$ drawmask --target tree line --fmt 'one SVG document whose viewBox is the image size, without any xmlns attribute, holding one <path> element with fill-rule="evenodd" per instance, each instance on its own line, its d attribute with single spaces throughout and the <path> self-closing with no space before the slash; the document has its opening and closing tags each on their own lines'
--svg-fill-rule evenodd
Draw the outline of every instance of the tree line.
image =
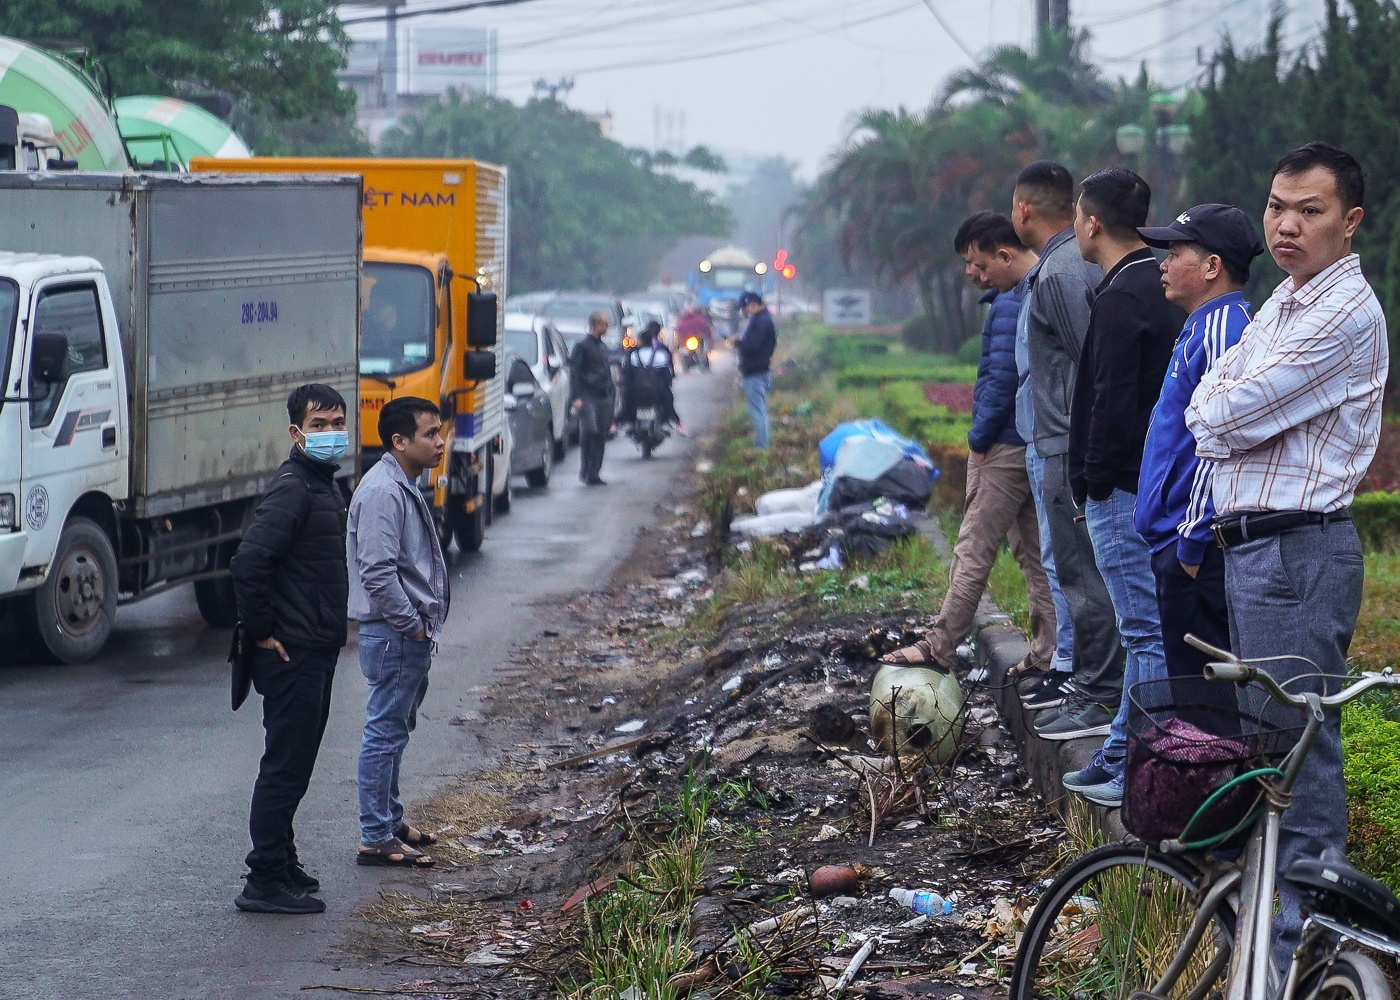
<svg viewBox="0 0 1400 1000">
<path fill-rule="evenodd" d="M 1006 211 L 1016 173 L 1026 164 L 1042 157 L 1060 160 L 1078 176 L 1115 164 L 1136 169 L 1154 185 L 1155 217 L 1168 218 L 1189 204 L 1212 200 L 1236 204 L 1260 220 L 1272 166 L 1281 153 L 1309 139 L 1326 140 L 1354 152 L 1368 173 L 1367 216 L 1356 241 L 1368 275 L 1382 296 L 1393 331 L 1400 330 L 1400 120 L 1392 112 L 1400 103 L 1400 9 L 1390 0 L 1329 0 L 1322 34 L 1290 57 L 1281 48 L 1277 18 L 1258 51 L 1240 51 L 1227 41 L 1216 55 L 1201 85 L 1175 101 L 1167 100 L 1143 69 L 1134 81 L 1107 81 L 1085 54 L 1089 38 L 1084 32 L 1046 32 L 1032 52 L 1013 45 L 994 49 L 974 67 L 952 75 L 927 110 L 867 110 L 798 209 L 796 245 L 806 259 L 825 254 L 849 268 L 865 268 L 885 282 L 914 284 L 925 317 L 905 330 L 916 346 L 949 351 L 977 332 L 980 318 L 950 243 L 957 226 L 969 213 L 986 208 Z M 1270 263 L 1255 268 L 1252 298 L 1260 302 L 1282 276 Z M 1138 150 L 1123 151 L 1123 125 L 1139 137 Z M 1190 129 L 1184 153 L 1175 154 L 1170 139 L 1183 140 Z"/>
<path fill-rule="evenodd" d="M 522 291 L 563 286 L 628 289 L 649 281 L 655 260 L 681 235 L 727 233 L 733 220 L 715 198 L 675 176 L 677 167 L 722 173 L 724 161 L 701 146 L 682 156 L 629 149 L 603 136 L 596 123 L 553 98 L 536 98 L 522 105 L 489 97 L 452 94 L 404 117 L 383 139 L 383 155 L 480 158 L 510 167 L 511 288 Z M 331 2 L 324 0 L 221 0 L 204 4 L 181 0 L 7 0 L 0 8 L 0 33 L 63 51 L 84 64 L 112 98 L 140 94 L 224 98 L 230 122 L 259 155 L 373 155 L 372 147 L 356 125 L 354 93 L 339 86 L 335 73 L 344 67 L 350 42 Z"/>
</svg>

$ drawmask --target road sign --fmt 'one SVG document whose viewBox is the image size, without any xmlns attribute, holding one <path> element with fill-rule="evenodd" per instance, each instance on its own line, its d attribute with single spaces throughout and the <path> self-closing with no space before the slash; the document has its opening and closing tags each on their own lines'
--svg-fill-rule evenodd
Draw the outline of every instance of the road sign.
<svg viewBox="0 0 1400 1000">
<path fill-rule="evenodd" d="M 832 289 L 825 292 L 823 300 L 823 314 L 825 323 L 831 326 L 866 326 L 871 324 L 871 296 L 869 291 L 864 289 Z"/>
</svg>

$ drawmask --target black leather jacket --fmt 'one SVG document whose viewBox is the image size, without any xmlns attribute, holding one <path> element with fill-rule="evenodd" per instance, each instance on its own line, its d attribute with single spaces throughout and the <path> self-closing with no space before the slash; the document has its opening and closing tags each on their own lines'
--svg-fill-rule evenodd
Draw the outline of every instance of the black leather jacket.
<svg viewBox="0 0 1400 1000">
<path fill-rule="evenodd" d="M 589 334 L 574 347 L 570 357 L 571 389 L 572 399 L 590 398 L 594 399 L 611 398 L 614 393 L 610 354 L 600 339 Z"/>
</svg>

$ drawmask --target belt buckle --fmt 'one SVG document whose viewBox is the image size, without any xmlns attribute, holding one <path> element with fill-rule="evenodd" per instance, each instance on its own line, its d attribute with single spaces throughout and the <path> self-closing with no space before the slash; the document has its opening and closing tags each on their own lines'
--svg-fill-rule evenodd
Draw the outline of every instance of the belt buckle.
<svg viewBox="0 0 1400 1000">
<path fill-rule="evenodd" d="M 1212 524 L 1211 528 L 1218 546 L 1222 550 L 1228 548 L 1224 533 L 1224 523 L 1217 522 Z"/>
</svg>

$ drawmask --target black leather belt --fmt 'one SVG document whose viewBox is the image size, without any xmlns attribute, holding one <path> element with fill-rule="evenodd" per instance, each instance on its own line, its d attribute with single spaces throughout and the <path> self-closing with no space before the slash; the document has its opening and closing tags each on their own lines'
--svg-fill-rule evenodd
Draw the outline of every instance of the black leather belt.
<svg viewBox="0 0 1400 1000">
<path fill-rule="evenodd" d="M 1244 542 L 1280 533 L 1299 526 L 1320 525 L 1324 527 L 1333 522 L 1348 522 L 1352 520 L 1349 508 L 1333 512 L 1323 513 L 1304 511 L 1276 511 L 1249 513 L 1214 522 L 1212 529 L 1218 544 L 1223 550 Z"/>
</svg>

